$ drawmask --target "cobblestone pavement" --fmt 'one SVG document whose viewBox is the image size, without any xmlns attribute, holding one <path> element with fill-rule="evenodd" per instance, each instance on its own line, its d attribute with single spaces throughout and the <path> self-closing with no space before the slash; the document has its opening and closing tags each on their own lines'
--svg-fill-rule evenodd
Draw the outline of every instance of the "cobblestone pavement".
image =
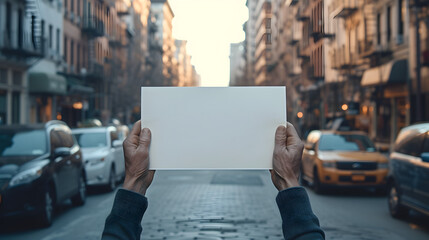
<svg viewBox="0 0 429 240">
<path fill-rule="evenodd" d="M 229 239 L 283 239 L 281 229 L 281 221 L 275 201 L 277 192 L 271 182 L 268 171 L 158 171 L 148 192 L 149 206 L 142 223 L 143 227 L 142 239 L 147 240 L 170 239 L 212 240 Z M 414 213 L 407 220 L 397 220 L 390 217 L 386 205 L 386 197 L 378 196 L 366 191 L 333 192 L 320 196 L 308 191 L 313 208 L 320 221 L 328 239 L 372 240 L 387 239 L 392 240 L 407 239 L 418 240 L 429 239 L 429 218 Z M 31 222 L 25 221 L 11 222 L 0 226 L 0 239 L 31 239 L 54 240 L 99 239 L 104 225 L 104 220 L 110 211 L 115 193 L 92 192 L 85 206 L 76 208 L 69 203 L 62 205 L 58 210 L 52 227 L 45 229 L 39 229 L 32 226 Z"/>
</svg>

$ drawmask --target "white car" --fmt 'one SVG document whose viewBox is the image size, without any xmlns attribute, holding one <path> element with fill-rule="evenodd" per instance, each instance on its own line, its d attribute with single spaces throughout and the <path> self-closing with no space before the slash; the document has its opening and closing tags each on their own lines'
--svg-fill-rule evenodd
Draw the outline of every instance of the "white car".
<svg viewBox="0 0 429 240">
<path fill-rule="evenodd" d="M 101 127 L 87 128 L 73 129 L 72 132 L 80 145 L 83 157 L 83 161 L 85 165 L 87 185 L 98 186 L 103 186 L 112 192 L 116 187 L 116 183 L 124 177 L 125 173 L 124 155 L 122 145 L 124 139 L 120 138 L 116 127 L 111 126 L 107 127 Z"/>
</svg>

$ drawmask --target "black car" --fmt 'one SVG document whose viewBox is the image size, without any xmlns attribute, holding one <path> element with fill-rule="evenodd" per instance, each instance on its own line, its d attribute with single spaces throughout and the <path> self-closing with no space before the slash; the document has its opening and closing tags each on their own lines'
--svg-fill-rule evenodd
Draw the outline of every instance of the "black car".
<svg viewBox="0 0 429 240">
<path fill-rule="evenodd" d="M 62 121 L 51 121 L 45 124 L 35 125 L 13 125 L 0 127 L 0 219 L 17 216 L 30 215 L 34 216 L 39 224 L 46 227 L 51 225 L 54 206 L 62 201 L 71 198 L 73 205 L 84 205 L 86 197 L 86 190 L 85 173 L 80 148 L 72 134 L 70 128 Z"/>
<path fill-rule="evenodd" d="M 389 193 L 388 206 L 392 216 L 398 218 L 406 216 L 411 208 L 422 213 L 429 215 L 429 123 L 423 123 L 410 126 L 401 130 L 395 142 L 394 150 L 390 155 Z"/>
</svg>

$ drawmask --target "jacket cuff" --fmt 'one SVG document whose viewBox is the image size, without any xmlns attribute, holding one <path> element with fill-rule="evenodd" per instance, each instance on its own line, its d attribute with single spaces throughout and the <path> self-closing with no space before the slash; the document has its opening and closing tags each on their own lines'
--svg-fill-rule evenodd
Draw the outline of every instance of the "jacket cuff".
<svg viewBox="0 0 429 240">
<path fill-rule="evenodd" d="M 310 202 L 307 193 L 303 187 L 293 187 L 282 191 L 278 193 L 276 200 L 277 204 L 279 208 L 283 223 L 284 235 L 285 239 L 294 239 L 299 236 L 305 234 L 313 232 L 314 233 L 320 233 L 323 237 L 324 234 L 320 227 L 318 219 L 314 214 L 311 208 Z"/>
<path fill-rule="evenodd" d="M 127 190 L 123 189 L 119 189 L 116 194 L 112 210 L 111 215 L 117 216 L 131 222 L 141 223 L 141 221 L 146 210 L 148 205 L 148 202 L 146 197 L 140 194 Z"/>
</svg>

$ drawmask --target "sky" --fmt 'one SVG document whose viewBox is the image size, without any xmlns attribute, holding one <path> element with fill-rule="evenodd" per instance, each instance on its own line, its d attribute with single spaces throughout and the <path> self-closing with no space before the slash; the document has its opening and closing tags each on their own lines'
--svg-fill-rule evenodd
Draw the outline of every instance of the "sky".
<svg viewBox="0 0 429 240">
<path fill-rule="evenodd" d="M 201 76 L 201 86 L 228 86 L 229 80 L 229 55 L 230 43 L 242 42 L 246 36 L 243 30 L 243 24 L 248 18 L 248 10 L 245 4 L 247 0 L 169 0 L 172 9 L 175 15 L 173 19 L 173 36 L 175 39 L 188 40 L 187 52 L 192 56 L 192 64 L 195 65 L 197 71 Z"/>
</svg>

